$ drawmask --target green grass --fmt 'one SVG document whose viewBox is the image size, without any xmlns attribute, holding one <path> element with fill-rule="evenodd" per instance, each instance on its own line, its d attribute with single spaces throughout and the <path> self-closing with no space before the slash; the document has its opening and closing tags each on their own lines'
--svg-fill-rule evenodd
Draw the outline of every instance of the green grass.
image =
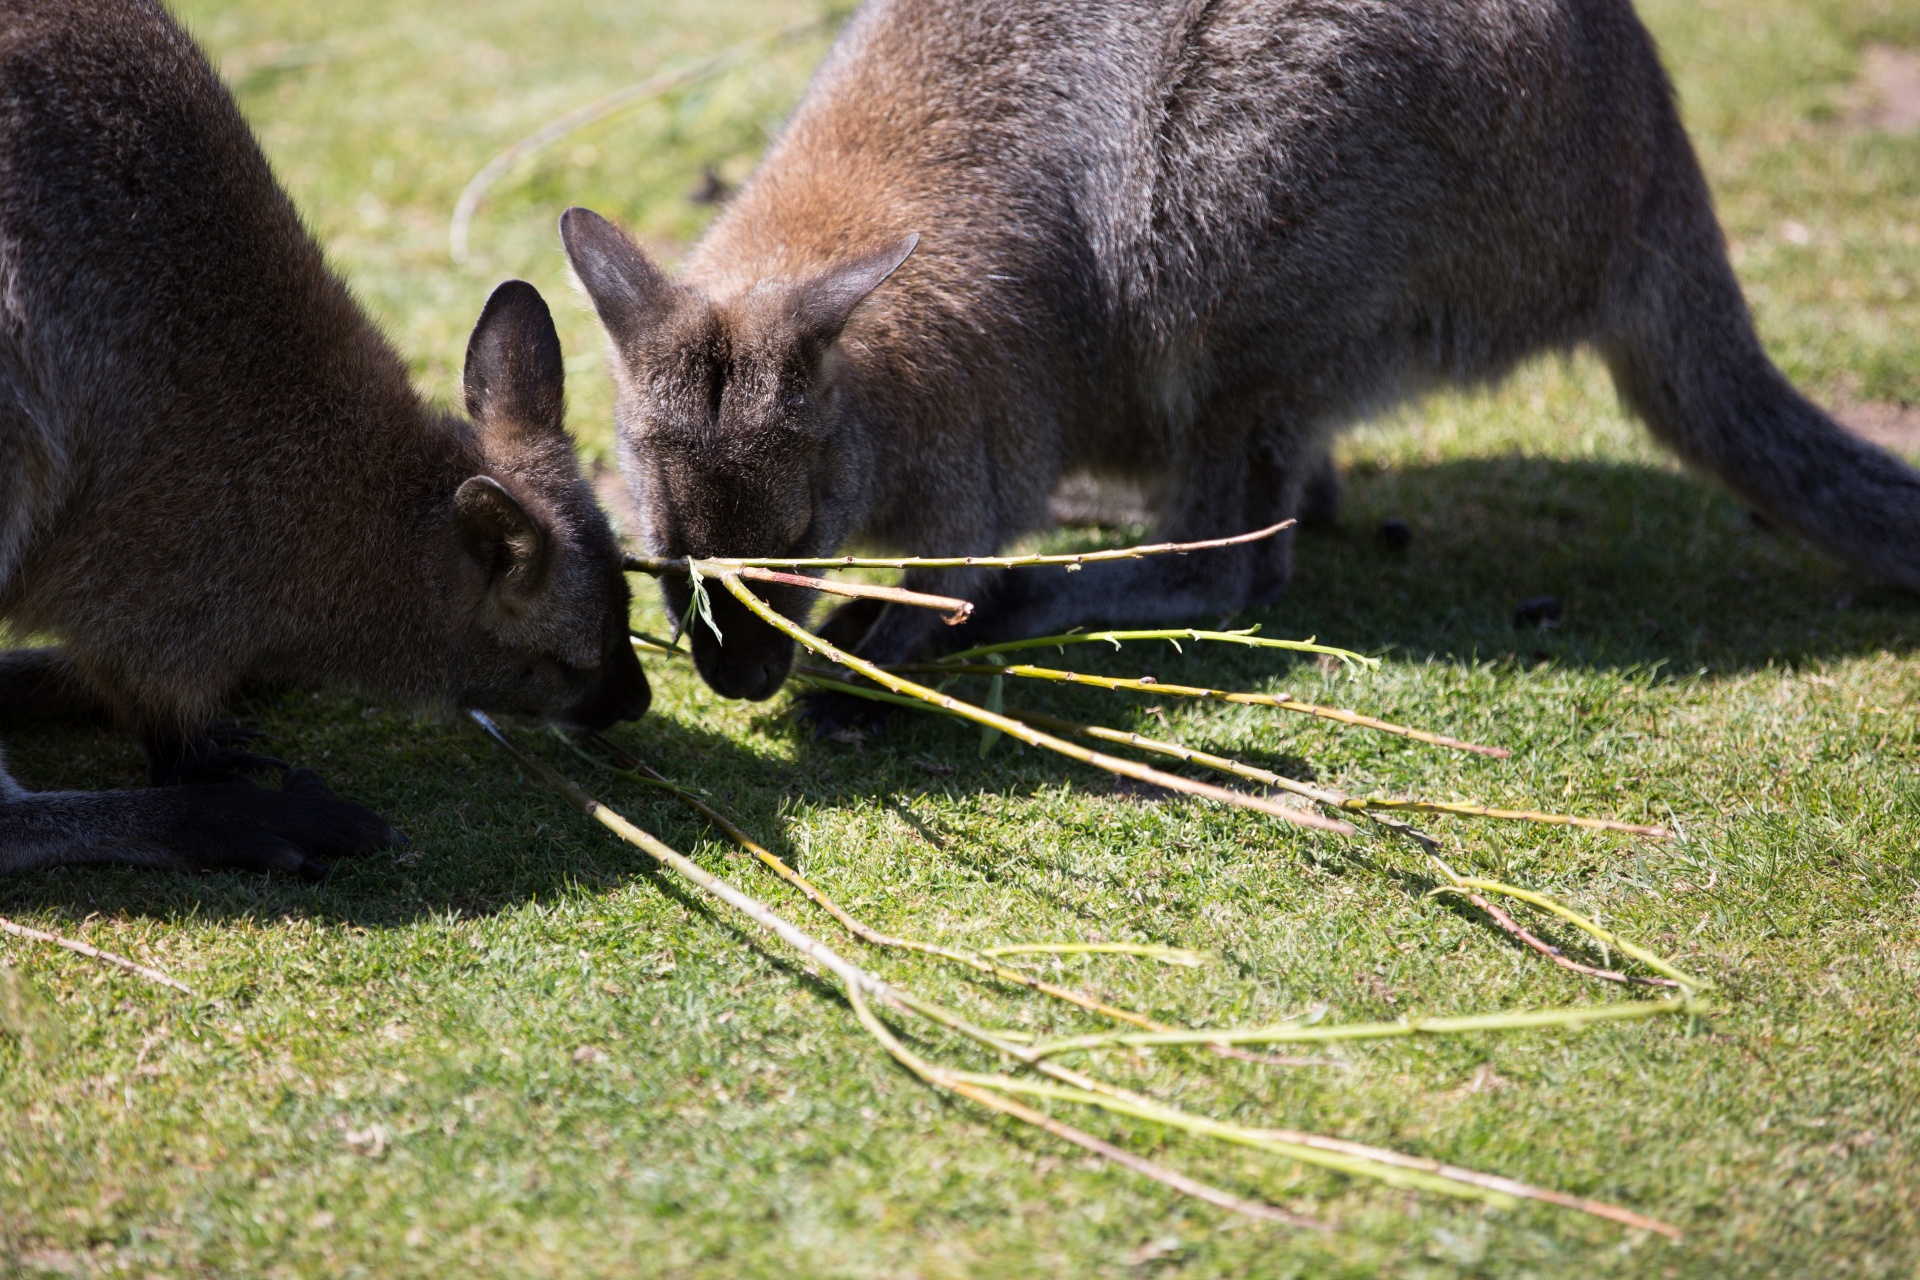
<svg viewBox="0 0 1920 1280">
<path fill-rule="evenodd" d="M 1212 1113 L 1369 1140 L 1628 1204 L 1686 1229 L 1679 1247 L 1548 1209 L 1496 1213 L 1383 1190 L 1094 1119 L 1085 1123 L 1225 1184 L 1338 1222 L 1324 1238 L 1234 1220 L 924 1089 L 883 1057 L 819 976 L 675 885 L 528 780 L 474 732 L 323 693 L 249 706 L 272 745 L 402 824 L 412 847 L 345 866 L 318 888 L 263 878 L 70 871 L 0 882 L 0 913 L 159 963 L 211 998 L 190 1002 L 63 953 L 0 939 L 0 1192 L 0 1275 L 956 1276 L 1910 1276 L 1920 1269 L 1920 671 L 1917 603 L 1750 525 L 1738 504 L 1681 473 L 1620 416 L 1601 372 L 1579 361 L 1531 368 L 1498 396 L 1439 400 L 1349 439 L 1346 524 L 1302 541 L 1298 587 L 1263 625 L 1385 655 L 1381 672 L 1352 681 L 1258 652 L 1137 649 L 1082 665 L 1223 686 L 1267 686 L 1514 748 L 1510 761 L 1476 759 L 1261 713 L 1016 687 L 1010 702 L 1151 730 L 1333 783 L 1675 822 L 1682 842 L 1438 822 L 1459 865 L 1557 893 L 1722 985 L 1709 1020 L 1347 1048 L 1348 1070 L 1272 1070 L 1172 1052 L 1112 1064 L 1129 1079 Z M 1116 791 L 1108 778 L 1003 744 L 983 762 L 964 727 L 908 720 L 863 745 L 811 744 L 778 703 L 724 704 L 676 665 L 654 663 L 655 714 L 615 735 L 672 777 L 698 785 L 857 912 L 886 929 L 958 943 L 1109 937 L 1192 946 L 1220 959 L 1197 971 L 1105 958 L 1064 961 L 1066 977 L 1172 1019 L 1257 1022 L 1327 1003 L 1335 1020 L 1528 1008 L 1615 997 L 1538 962 L 1443 903 L 1392 849 Z M 496 279 L 521 274 L 553 300 L 569 355 L 574 423 L 590 458 L 607 456 L 609 396 L 592 315 L 566 284 L 553 219 L 575 201 L 629 220 L 670 253 L 707 215 L 684 199 L 705 163 L 739 177 L 800 87 L 822 40 L 592 129 L 524 167 L 481 210 L 470 269 L 447 262 L 445 220 L 461 184 L 496 150 L 574 104 L 813 12 L 783 0 L 192 2 L 186 16 L 226 67 L 281 172 L 336 260 L 436 394 L 451 397 L 466 329 Z M 1920 45 L 1920 12 L 1895 0 L 1643 4 L 1676 75 L 1765 337 L 1785 369 L 1816 394 L 1920 400 L 1920 135 L 1873 137 L 1845 125 L 1845 87 L 1868 39 Z M 134 785 L 142 762 L 127 740 L 72 732 L 9 741 L 15 772 L 34 787 Z M 681 812 L 622 782 L 591 778 L 602 798 L 806 922 L 827 928 Z M 870 964 L 960 1008 L 1054 1031 L 1086 1024 L 915 963 L 875 954 Z M 1514 632 L 1514 602 L 1547 591 L 1567 605 L 1558 631 Z M 1390 554 L 1372 532 L 1388 514 L 1411 522 L 1413 547 Z M 586 770 L 549 739 L 527 738 L 576 777 Z"/>
</svg>

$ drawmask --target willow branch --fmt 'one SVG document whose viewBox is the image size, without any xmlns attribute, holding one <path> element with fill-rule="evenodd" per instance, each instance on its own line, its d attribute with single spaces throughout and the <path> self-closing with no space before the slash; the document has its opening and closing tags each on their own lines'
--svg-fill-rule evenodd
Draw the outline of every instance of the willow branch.
<svg viewBox="0 0 1920 1280">
<path fill-rule="evenodd" d="M 754 595 L 735 574 L 730 571 L 719 574 L 720 581 L 753 613 L 808 649 L 861 674 L 892 692 L 925 702 L 948 713 L 1000 731 L 1017 740 L 1113 773 L 1163 788 L 1266 814 L 1298 825 L 1349 835 L 1355 832 L 1350 824 L 1258 797 L 1156 770 L 1138 763 L 1086 749 L 1031 728 L 1003 714 L 992 712 L 897 676 L 855 656 L 849 655 L 782 616 Z"/>
<path fill-rule="evenodd" d="M 454 263 L 464 264 L 470 259 L 470 227 L 485 194 L 520 161 L 576 131 L 600 121 L 621 110 L 696 83 L 732 67 L 756 52 L 775 50 L 830 28 L 834 17 L 826 15 L 732 46 L 682 69 L 661 73 L 634 85 L 616 91 L 554 119 L 495 155 L 470 179 L 457 198 L 449 225 L 449 251 Z"/>
<path fill-rule="evenodd" d="M 980 664 L 909 663 L 892 666 L 887 670 L 904 673 L 1019 677 L 1100 688 L 1276 708 L 1400 736 L 1425 743 L 1498 758 L 1509 757 L 1508 749 L 1471 743 L 1459 739 L 1389 722 L 1352 711 L 1302 702 L 1286 694 L 1270 695 L 1164 683 L 1152 678 L 1129 679 L 1091 675 L 1025 664 L 1002 666 Z"/>
<path fill-rule="evenodd" d="M 1378 668 L 1381 659 L 1318 643 L 1312 638 L 1302 641 L 1257 636 L 1258 627 L 1223 632 L 1188 628 L 1075 632 L 978 646 L 943 655 L 938 661 L 943 664 L 961 662 L 972 658 L 1039 648 L 1056 648 L 1079 643 L 1109 643 L 1118 650 L 1124 642 L 1167 641 L 1178 650 L 1182 640 L 1212 643 L 1229 643 L 1252 647 L 1279 649 L 1334 657 L 1350 667 Z"/>
<path fill-rule="evenodd" d="M 1094 552 L 1020 556 L 783 558 L 779 557 L 706 557 L 690 562 L 707 576 L 720 576 L 727 570 L 753 567 L 776 568 L 956 568 L 963 567 L 1006 568 L 1061 566 L 1071 571 L 1085 564 L 1139 559 L 1154 556 L 1220 549 L 1260 541 L 1292 526 L 1296 521 L 1289 519 L 1259 530 L 1223 538 L 1191 542 L 1153 544 Z M 688 558 L 627 557 L 628 570 L 653 574 L 688 572 Z"/>
</svg>

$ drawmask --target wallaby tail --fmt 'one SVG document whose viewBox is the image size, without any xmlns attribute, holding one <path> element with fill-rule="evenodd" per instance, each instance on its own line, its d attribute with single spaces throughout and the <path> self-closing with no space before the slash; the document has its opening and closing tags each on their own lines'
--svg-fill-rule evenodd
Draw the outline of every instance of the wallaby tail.
<svg viewBox="0 0 1920 1280">
<path fill-rule="evenodd" d="M 1733 274 L 1702 176 L 1682 136 L 1678 163 L 1660 174 L 1640 218 L 1610 326 L 1599 342 L 1621 396 L 1655 434 L 1691 464 L 1717 476 L 1770 520 L 1793 530 L 1847 562 L 1913 590 L 1920 590 L 1920 474 L 1891 454 L 1845 431 L 1795 390 L 1764 353 Z"/>
</svg>

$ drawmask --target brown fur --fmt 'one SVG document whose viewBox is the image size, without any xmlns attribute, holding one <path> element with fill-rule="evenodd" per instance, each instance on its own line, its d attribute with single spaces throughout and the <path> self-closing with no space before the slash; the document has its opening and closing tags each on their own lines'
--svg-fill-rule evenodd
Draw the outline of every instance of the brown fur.
<svg viewBox="0 0 1920 1280">
<path fill-rule="evenodd" d="M 987 553 L 1046 521 L 1048 493 L 1075 471 L 1128 476 L 1149 486 L 1163 536 L 1205 538 L 1331 510 L 1336 494 L 1325 460 L 1331 432 L 1434 385 L 1495 381 L 1531 355 L 1588 344 L 1602 352 L 1626 401 L 1665 443 L 1782 524 L 1862 568 L 1920 589 L 1920 475 L 1848 434 L 1792 389 L 1761 351 L 1651 39 L 1623 0 L 870 0 L 846 30 L 778 143 L 669 285 L 614 228 L 578 210 L 562 226 L 574 264 L 613 338 L 624 465 L 654 549 L 712 554 L 825 554 L 853 537 L 916 553 Z M 909 584 L 979 602 L 967 641 L 1105 622 L 1153 623 L 1265 602 L 1289 581 L 1291 538 L 1285 535 L 1256 548 L 1084 570 L 914 573 Z M 790 645 L 728 604 L 721 647 L 696 626 L 695 654 L 714 688 L 750 697 L 771 694 L 790 663 Z M 841 326 L 805 322 L 807 292 L 917 231 L 918 251 Z M 945 638 L 931 614 L 889 608 L 860 641 L 868 658 L 900 660 Z"/>
<path fill-rule="evenodd" d="M 147 740 L 156 779 L 205 785 L 94 795 L 25 792 L 0 772 L 0 872 L 81 860 L 318 870 L 322 858 L 391 841 L 391 828 L 296 770 L 283 791 L 266 791 L 235 775 L 268 763 L 206 734 L 211 719 L 243 683 L 317 681 L 423 706 L 478 706 L 597 726 L 644 711 L 648 689 L 627 640 L 627 592 L 615 542 L 580 473 L 562 422 L 562 356 L 547 308 L 530 285 L 507 283 L 490 298 L 468 349 L 465 421 L 422 404 L 401 362 L 324 263 L 225 90 L 185 33 L 152 0 L 0 0 L 0 618 L 20 633 L 54 636 L 61 648 L 0 659 L 0 720 L 108 712 Z"/>
</svg>

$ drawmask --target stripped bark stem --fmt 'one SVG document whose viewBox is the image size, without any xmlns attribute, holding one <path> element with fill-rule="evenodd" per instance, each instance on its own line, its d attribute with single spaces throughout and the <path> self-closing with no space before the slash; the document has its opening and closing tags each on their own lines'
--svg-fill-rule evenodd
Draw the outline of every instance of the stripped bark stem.
<svg viewBox="0 0 1920 1280">
<path fill-rule="evenodd" d="M 961 567 L 1006 568 L 1061 566 L 1071 570 L 1087 564 L 1227 548 L 1264 540 L 1297 523 L 1290 519 L 1259 530 L 1223 538 L 1191 542 L 1154 544 L 1094 552 L 1021 556 L 783 558 L 779 557 L 707 557 L 695 561 L 704 573 L 715 576 L 734 568 L 957 568 Z M 686 573 L 690 563 L 687 558 L 627 557 L 627 570 L 651 574 Z"/>
<path fill-rule="evenodd" d="M 992 712 L 890 673 L 862 659 L 846 653 L 783 617 L 751 592 L 737 575 L 729 571 L 719 574 L 720 582 L 756 615 L 808 649 L 846 667 L 896 693 L 919 700 L 964 719 L 997 730 L 1028 745 L 1046 749 L 1115 774 L 1167 789 L 1266 814 L 1297 825 L 1348 835 L 1356 834 L 1351 824 L 1259 797 L 1174 775 L 1132 761 L 1089 750 L 1031 728 L 1003 714 Z"/>
<path fill-rule="evenodd" d="M 1497 758 L 1507 758 L 1511 753 L 1505 748 L 1482 745 L 1389 722 L 1349 710 L 1306 703 L 1285 694 L 1260 694 L 1163 683 L 1153 678 L 1129 679 L 1092 675 L 1026 664 L 995 666 L 969 664 L 913 663 L 894 665 L 886 669 L 894 673 L 1007 676 L 1081 685 L 1090 687 L 1275 708 L 1391 734 L 1430 744 Z"/>
<path fill-rule="evenodd" d="M 1195 1115 L 1064 1066 L 863 970 L 761 903 L 703 868 L 602 804 L 569 779 L 512 743 L 483 712 L 469 711 L 476 723 L 517 761 L 585 813 L 677 875 L 742 914 L 839 979 L 851 1000 L 877 1002 L 914 1014 L 1051 1078 L 1073 1092 L 1071 1099 L 1117 1114 L 1134 1116 L 1188 1132 L 1253 1146 L 1300 1161 L 1397 1185 L 1498 1201 L 1540 1190 L 1516 1183 L 1520 1192 L 1490 1190 L 1467 1181 L 1349 1153 L 1276 1142 L 1256 1131 Z M 1017 1116 L 1016 1110 L 981 1099 L 977 1090 L 1011 1089 L 1017 1082 L 1023 1092 L 1035 1093 L 1035 1085 L 1002 1076 L 984 1076 L 934 1067 L 901 1043 L 868 1008 L 861 1022 L 898 1062 L 923 1080 Z M 1201 1184 L 1135 1157 L 1123 1164 L 1182 1192 Z M 1215 1189 L 1210 1202 L 1234 1208 L 1238 1199 Z M 1605 1205 L 1616 1220 L 1630 1211 Z M 1040 1127 L 1061 1134 L 1056 1121 Z M 734 578 L 729 589 L 746 591 Z"/>
<path fill-rule="evenodd" d="M 1222 632 L 1188 628 L 1075 632 L 979 646 L 944 655 L 938 661 L 943 664 L 964 662 L 972 658 L 1039 648 L 1056 648 L 1079 643 L 1108 643 L 1118 650 L 1124 642 L 1167 641 L 1178 650 L 1182 641 L 1241 644 L 1250 647 L 1271 648 L 1333 657 L 1350 667 L 1378 668 L 1380 659 L 1332 646 L 1320 645 L 1313 636 L 1304 641 L 1261 637 L 1257 627 Z"/>
<path fill-rule="evenodd" d="M 52 945 L 136 975 L 146 980 L 191 996 L 196 994 L 192 989 L 163 971 L 134 961 L 124 956 L 97 948 L 87 943 L 25 926 L 0 916 L 0 932 L 26 940 Z"/>
<path fill-rule="evenodd" d="M 1130 732 L 1081 723 L 1040 713 L 1016 710 L 1005 713 L 1038 727 L 1062 733 L 1118 743 L 1169 756 L 1294 793 L 1340 811 L 1353 813 L 1392 812 L 1420 812 L 1569 826 L 1587 829 L 1618 831 L 1655 838 L 1665 837 L 1664 829 L 1619 821 L 1524 810 L 1507 810 L 1469 803 L 1354 796 L 1309 784 L 1235 760 Z"/>
<path fill-rule="evenodd" d="M 1404 1018 L 1394 1021 L 1336 1025 L 1287 1023 L 1269 1027 L 1165 1032 L 1115 1032 L 1060 1038 L 1031 1045 L 1029 1055 L 1043 1059 L 1067 1052 L 1127 1048 L 1211 1044 L 1328 1043 L 1535 1029 L 1581 1030 L 1593 1023 L 1638 1021 L 1679 1014 L 1697 1014 L 1705 1008 L 1697 999 L 1683 995 L 1659 1001 L 1638 1001 L 1562 1009 L 1444 1018 Z"/>
<path fill-rule="evenodd" d="M 960 964 L 1001 981 L 1026 988 L 1114 1020 L 1149 1029 L 1171 1029 L 1147 1016 L 1046 981 L 1023 971 L 995 964 L 988 953 L 968 952 L 882 933 L 852 916 L 796 869 L 763 846 L 716 809 L 599 734 L 589 734 L 594 744 L 623 762 L 619 770 L 665 790 L 709 820 L 762 865 L 835 920 L 847 933 L 872 946 L 908 951 Z M 601 767 L 610 767 L 603 761 L 593 761 Z"/>
<path fill-rule="evenodd" d="M 948 626 L 965 623 L 973 612 L 974 604 L 964 599 L 915 591 L 893 586 L 842 581 L 755 567 L 741 567 L 733 569 L 748 580 L 795 587 L 844 597 L 874 599 L 942 612 Z M 689 572 L 714 577 L 719 571 L 713 562 L 700 560 L 692 562 Z M 659 572 L 642 568 L 640 558 L 628 557 L 625 562 L 628 571 Z"/>
</svg>

